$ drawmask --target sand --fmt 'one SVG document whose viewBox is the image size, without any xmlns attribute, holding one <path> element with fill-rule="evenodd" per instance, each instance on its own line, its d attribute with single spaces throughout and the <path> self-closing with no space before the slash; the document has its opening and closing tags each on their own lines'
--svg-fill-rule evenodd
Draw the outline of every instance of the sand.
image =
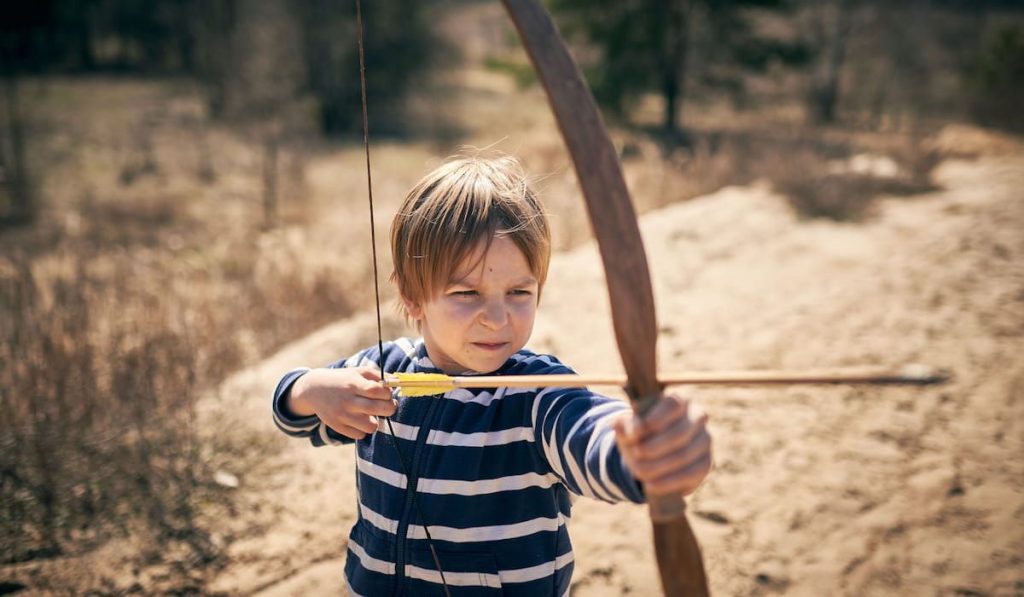
<svg viewBox="0 0 1024 597">
<path fill-rule="evenodd" d="M 709 413 L 717 466 L 689 503 L 690 518 L 701 543 L 713 592 L 720 595 L 1024 595 L 1024 247 L 1024 149 L 1013 143 L 974 157 L 945 160 L 934 173 L 941 190 L 926 195 L 881 200 L 869 221 L 857 224 L 799 220 L 781 197 L 764 186 L 735 187 L 648 214 L 640 220 L 655 284 L 660 331 L 659 357 L 662 370 L 829 367 L 842 365 L 923 363 L 952 370 L 956 379 L 940 387 L 813 386 L 681 389 Z M 326 364 L 376 339 L 372 315 L 364 314 L 318 331 L 227 381 L 202 409 L 204 425 L 232 425 L 270 443 L 274 454 L 243 478 L 235 517 L 223 521 L 229 558 L 208 589 L 239 595 L 344 594 L 342 575 L 347 532 L 355 517 L 351 448 L 312 449 L 306 442 L 280 439 L 269 418 L 269 396 L 278 377 L 292 366 Z M 621 369 L 612 337 L 602 271 L 593 245 L 556 255 L 531 347 L 552 351 L 581 371 L 606 372 Z M 577 556 L 573 595 L 655 595 L 659 588 L 645 507 L 578 501 L 570 526 Z M 401 324 L 388 316 L 387 334 L 400 333 Z"/>
</svg>

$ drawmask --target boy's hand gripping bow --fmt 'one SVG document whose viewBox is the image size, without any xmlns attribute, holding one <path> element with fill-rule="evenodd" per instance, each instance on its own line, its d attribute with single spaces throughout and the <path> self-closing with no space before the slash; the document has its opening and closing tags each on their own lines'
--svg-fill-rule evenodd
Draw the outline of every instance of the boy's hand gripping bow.
<svg viewBox="0 0 1024 597">
<path fill-rule="evenodd" d="M 635 412 L 643 415 L 663 392 L 656 373 L 656 349 L 657 329 L 649 271 L 636 217 L 616 154 L 589 89 L 550 17 L 537 0 L 503 0 L 544 87 L 574 164 L 605 269 L 616 339 L 628 378 L 626 388 Z M 685 505 L 680 495 L 648 496 L 657 558 L 663 590 L 667 596 L 708 594 L 707 580 L 698 543 L 685 515 Z"/>
</svg>

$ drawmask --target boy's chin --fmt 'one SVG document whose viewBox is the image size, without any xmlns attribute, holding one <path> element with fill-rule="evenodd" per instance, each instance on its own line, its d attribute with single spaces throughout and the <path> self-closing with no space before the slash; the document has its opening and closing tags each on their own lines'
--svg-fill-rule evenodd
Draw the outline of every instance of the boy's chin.
<svg viewBox="0 0 1024 597">
<path fill-rule="evenodd" d="M 501 368 L 506 362 L 511 355 L 503 352 L 499 355 L 490 356 L 482 358 L 475 358 L 464 364 L 467 373 L 480 375 L 493 373 Z"/>
<path fill-rule="evenodd" d="M 507 359 L 504 359 L 495 364 L 493 363 L 476 363 L 466 366 L 465 369 L 464 374 L 473 375 L 486 375 L 495 373 L 496 371 L 500 369 Z"/>
</svg>

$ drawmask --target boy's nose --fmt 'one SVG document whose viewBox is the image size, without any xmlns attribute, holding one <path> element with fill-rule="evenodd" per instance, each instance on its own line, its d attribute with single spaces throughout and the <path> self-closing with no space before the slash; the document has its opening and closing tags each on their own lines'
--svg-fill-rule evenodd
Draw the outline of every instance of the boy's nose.
<svg viewBox="0 0 1024 597">
<path fill-rule="evenodd" d="M 481 320 L 484 325 L 491 328 L 500 328 L 507 324 L 508 316 L 506 307 L 502 301 L 493 300 L 487 302 L 481 315 Z"/>
</svg>

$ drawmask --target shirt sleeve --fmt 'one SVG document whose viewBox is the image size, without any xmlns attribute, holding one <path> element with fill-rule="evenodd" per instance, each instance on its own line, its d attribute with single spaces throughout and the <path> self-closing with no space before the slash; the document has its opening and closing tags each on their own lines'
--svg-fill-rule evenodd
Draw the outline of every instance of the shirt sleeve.
<svg viewBox="0 0 1024 597">
<path fill-rule="evenodd" d="M 630 408 L 624 402 L 596 394 L 584 389 L 548 388 L 538 393 L 533 406 L 532 422 L 537 446 L 555 474 L 571 492 L 608 502 L 629 501 L 642 504 L 646 500 L 641 485 L 633 476 L 620 452 L 610 423 L 613 416 Z"/>
<path fill-rule="evenodd" d="M 352 444 L 354 440 L 337 432 L 321 421 L 319 417 L 315 415 L 299 417 L 286 408 L 286 400 L 295 382 L 303 375 L 311 370 L 306 367 L 291 370 L 285 374 L 276 386 L 272 401 L 273 420 L 277 427 L 283 432 L 291 437 L 306 438 L 315 446 Z M 331 368 L 341 368 L 355 365 L 363 361 L 366 351 L 362 351 L 353 356 L 327 366 Z"/>
</svg>

